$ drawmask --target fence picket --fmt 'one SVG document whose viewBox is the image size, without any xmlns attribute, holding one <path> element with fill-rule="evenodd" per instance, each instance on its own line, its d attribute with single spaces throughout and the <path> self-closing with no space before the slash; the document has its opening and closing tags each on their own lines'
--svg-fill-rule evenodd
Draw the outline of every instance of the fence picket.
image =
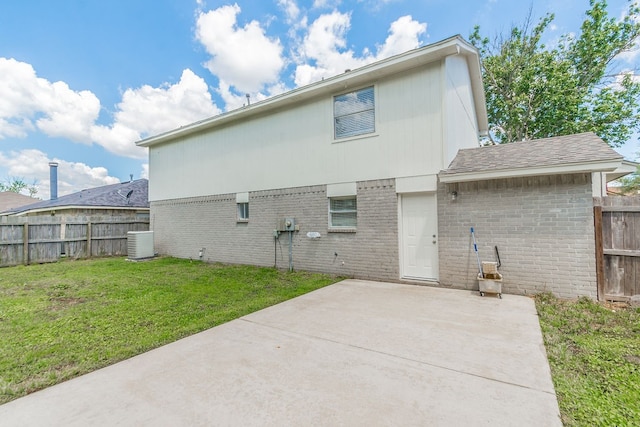
<svg viewBox="0 0 640 427">
<path fill-rule="evenodd" d="M 595 200 L 594 214 L 596 218 L 596 266 L 601 261 L 602 271 L 598 271 L 598 299 L 603 300 L 628 300 L 631 296 L 640 294 L 640 225 L 640 196 L 611 196 Z M 598 228 L 598 216 L 601 216 L 601 224 Z"/>
<path fill-rule="evenodd" d="M 118 256 L 127 255 L 127 231 L 149 231 L 149 220 L 120 219 L 108 220 L 109 219 L 92 220 L 84 216 L 74 220 L 67 218 L 63 221 L 44 221 L 40 218 L 9 218 L 0 223 L 0 267 L 34 263 L 54 262 L 64 256 L 76 259 L 97 256 Z"/>
</svg>

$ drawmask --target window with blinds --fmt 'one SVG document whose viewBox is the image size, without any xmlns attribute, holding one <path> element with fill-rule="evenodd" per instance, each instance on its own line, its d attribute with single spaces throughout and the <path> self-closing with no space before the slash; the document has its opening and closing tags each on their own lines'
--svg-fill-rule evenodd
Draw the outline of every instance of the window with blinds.
<svg viewBox="0 0 640 427">
<path fill-rule="evenodd" d="M 334 97 L 334 119 L 335 139 L 350 137 L 375 132 L 375 104 L 374 87 L 369 87 L 363 89 Z"/>
<path fill-rule="evenodd" d="M 357 207 L 356 196 L 345 198 L 329 198 L 329 226 L 333 228 L 356 228 L 357 224 Z"/>
</svg>

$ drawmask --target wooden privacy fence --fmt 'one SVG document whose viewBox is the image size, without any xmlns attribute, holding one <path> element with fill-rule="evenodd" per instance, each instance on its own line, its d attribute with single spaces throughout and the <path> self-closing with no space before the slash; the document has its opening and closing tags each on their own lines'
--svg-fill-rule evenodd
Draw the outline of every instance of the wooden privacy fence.
<svg viewBox="0 0 640 427">
<path fill-rule="evenodd" d="M 595 200 L 594 213 L 596 249 L 596 266 L 598 286 L 598 300 L 627 301 L 631 296 L 640 294 L 640 197 L 618 196 L 611 196 Z"/>
<path fill-rule="evenodd" d="M 149 231 L 149 220 L 124 220 L 104 221 L 45 222 L 37 221 L 31 223 L 27 220 L 15 221 L 8 223 L 0 223 L 0 267 L 34 263 L 55 262 L 62 257 L 81 258 L 127 255 L 127 231 Z"/>
</svg>

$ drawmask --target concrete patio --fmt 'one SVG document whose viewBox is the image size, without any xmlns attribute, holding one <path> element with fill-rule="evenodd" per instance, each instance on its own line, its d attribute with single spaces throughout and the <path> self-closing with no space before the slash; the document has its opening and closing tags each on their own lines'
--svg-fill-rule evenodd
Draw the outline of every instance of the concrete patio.
<svg viewBox="0 0 640 427">
<path fill-rule="evenodd" d="M 422 425 L 561 426 L 559 412 L 533 300 L 526 297 L 507 295 L 502 298 L 482 297 L 468 291 L 355 280 L 347 280 L 255 313 L 122 362 L 0 406 L 0 418 L 2 426 L 72 426 L 101 425 L 140 426 L 215 425 Z"/>
</svg>

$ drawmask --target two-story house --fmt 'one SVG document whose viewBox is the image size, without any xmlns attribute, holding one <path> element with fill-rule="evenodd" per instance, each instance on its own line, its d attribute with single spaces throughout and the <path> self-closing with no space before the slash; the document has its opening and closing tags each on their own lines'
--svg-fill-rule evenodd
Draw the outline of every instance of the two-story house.
<svg viewBox="0 0 640 427">
<path fill-rule="evenodd" d="M 325 272 L 370 279 L 440 284 L 473 289 L 477 265 L 469 263 L 468 231 L 473 218 L 457 225 L 446 221 L 457 177 L 467 178 L 458 168 L 440 180 L 460 150 L 479 147 L 479 140 L 488 127 L 479 56 L 475 48 L 458 35 L 288 92 L 139 142 L 140 146 L 149 147 L 149 196 L 156 251 L 162 254 L 227 263 L 241 263 Z M 580 193 L 591 198 L 593 173 L 613 170 L 611 165 L 568 169 L 569 173 L 582 173 Z M 460 183 L 457 193 L 467 201 L 452 206 L 459 214 L 460 205 L 472 210 L 465 185 Z M 519 174 L 517 169 L 507 177 L 478 174 L 478 180 L 512 179 Z M 523 285 L 505 279 L 506 291 L 523 292 Z M 508 261 L 512 244 L 506 238 L 500 247 Z M 622 159 L 612 150 L 603 155 L 618 163 Z M 491 220 L 478 234 L 489 239 Z M 578 258 L 593 255 L 591 243 Z M 525 273 L 518 275 L 515 263 L 511 265 L 513 277 L 526 277 Z M 566 171 L 560 167 L 549 172 L 558 175 Z M 594 286 L 583 293 L 590 295 L 596 291 Z M 527 190 L 514 190 L 515 197 Z M 456 234 L 450 242 L 447 233 Z M 491 209 L 486 202 L 481 209 Z"/>
</svg>

